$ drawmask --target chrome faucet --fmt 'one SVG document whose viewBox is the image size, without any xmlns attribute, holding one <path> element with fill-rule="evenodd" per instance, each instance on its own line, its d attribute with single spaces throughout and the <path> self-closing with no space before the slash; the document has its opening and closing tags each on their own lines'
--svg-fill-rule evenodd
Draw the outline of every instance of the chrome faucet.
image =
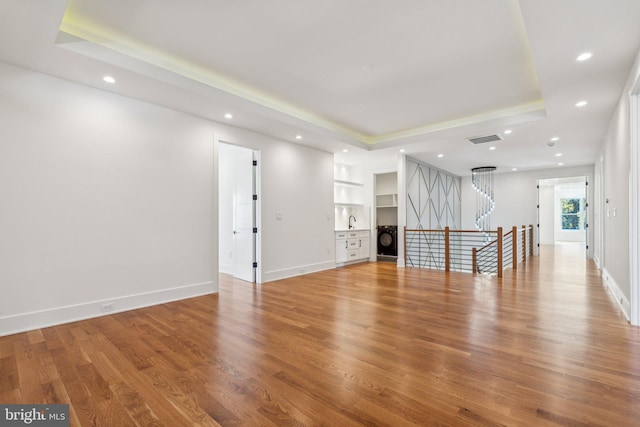
<svg viewBox="0 0 640 427">
<path fill-rule="evenodd" d="M 353 229 L 354 227 L 351 222 L 352 217 L 353 219 L 354 224 L 356 221 L 356 219 L 354 215 L 350 215 L 349 218 L 348 223 L 348 227 L 349 229 Z"/>
</svg>

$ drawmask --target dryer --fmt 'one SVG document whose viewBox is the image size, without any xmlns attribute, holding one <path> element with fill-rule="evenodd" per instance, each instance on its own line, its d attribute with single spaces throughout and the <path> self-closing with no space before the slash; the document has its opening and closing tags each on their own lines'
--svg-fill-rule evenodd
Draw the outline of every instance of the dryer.
<svg viewBox="0 0 640 427">
<path fill-rule="evenodd" d="M 377 253 L 379 255 L 384 255 L 397 256 L 397 226 L 378 226 Z"/>
</svg>

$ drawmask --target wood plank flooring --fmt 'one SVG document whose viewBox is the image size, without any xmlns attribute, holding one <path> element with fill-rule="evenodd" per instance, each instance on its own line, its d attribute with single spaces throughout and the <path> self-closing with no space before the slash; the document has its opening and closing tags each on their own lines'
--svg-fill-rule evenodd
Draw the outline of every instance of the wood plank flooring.
<svg viewBox="0 0 640 427">
<path fill-rule="evenodd" d="M 627 324 L 591 262 L 585 260 L 579 246 L 544 247 L 540 257 L 531 258 L 517 271 L 507 270 L 503 279 L 415 269 L 398 269 L 389 263 L 367 263 L 256 286 L 223 276 L 219 294 L 147 308 L 0 338 L 0 403 L 70 403 L 72 426 L 238 426 L 400 426 L 425 425 L 488 426 L 640 426 L 640 329 Z"/>
</svg>

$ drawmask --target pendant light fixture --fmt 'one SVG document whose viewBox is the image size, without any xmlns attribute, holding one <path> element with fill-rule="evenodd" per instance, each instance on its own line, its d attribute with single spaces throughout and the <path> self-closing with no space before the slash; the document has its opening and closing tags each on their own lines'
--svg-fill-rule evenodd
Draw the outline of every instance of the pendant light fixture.
<svg viewBox="0 0 640 427">
<path fill-rule="evenodd" d="M 482 167 L 477 167 L 472 169 L 472 177 L 471 182 L 472 186 L 476 192 L 476 210 L 475 225 L 477 230 L 485 234 L 485 240 L 489 239 L 489 232 L 491 227 L 490 220 L 491 214 L 495 207 L 494 188 L 494 173 L 497 167 L 491 166 L 486 166 Z"/>
</svg>

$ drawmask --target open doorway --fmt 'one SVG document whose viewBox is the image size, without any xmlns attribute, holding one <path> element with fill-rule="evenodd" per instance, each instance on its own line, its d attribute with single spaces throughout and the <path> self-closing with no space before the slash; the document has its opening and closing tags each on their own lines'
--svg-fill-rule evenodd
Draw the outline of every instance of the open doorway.
<svg viewBox="0 0 640 427">
<path fill-rule="evenodd" d="M 397 263 L 398 253 L 398 198 L 397 171 L 392 172 L 378 173 L 374 174 L 374 181 L 375 203 L 374 210 L 377 240 L 376 247 L 377 260 Z"/>
<path fill-rule="evenodd" d="M 586 253 L 588 247 L 587 230 L 588 226 L 587 217 L 587 209 L 588 205 L 587 196 L 587 178 L 583 176 L 577 177 L 542 179 L 538 181 L 538 209 L 539 241 L 540 245 L 579 245 L 583 247 Z"/>
<path fill-rule="evenodd" d="M 229 274 L 235 278 L 249 282 L 260 282 L 259 263 L 259 241 L 260 233 L 258 209 L 259 197 L 259 165 L 258 158 L 260 152 L 226 143 L 219 143 L 219 177 L 218 205 L 219 215 L 219 273 Z"/>
</svg>

